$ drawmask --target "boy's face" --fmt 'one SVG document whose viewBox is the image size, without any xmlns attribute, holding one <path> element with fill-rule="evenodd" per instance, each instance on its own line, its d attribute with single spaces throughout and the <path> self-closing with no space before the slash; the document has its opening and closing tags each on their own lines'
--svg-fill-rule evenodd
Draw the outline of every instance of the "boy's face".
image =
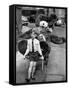
<svg viewBox="0 0 69 90">
<path fill-rule="evenodd" d="M 34 39 L 36 36 L 35 32 L 32 32 L 31 37 Z"/>
</svg>

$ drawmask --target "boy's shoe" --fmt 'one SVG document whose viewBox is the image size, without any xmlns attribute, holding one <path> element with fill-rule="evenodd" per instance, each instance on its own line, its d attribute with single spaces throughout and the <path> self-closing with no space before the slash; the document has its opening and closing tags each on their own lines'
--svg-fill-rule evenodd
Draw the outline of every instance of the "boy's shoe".
<svg viewBox="0 0 69 90">
<path fill-rule="evenodd" d="M 30 79 L 26 78 L 26 80 L 25 78 L 26 82 L 30 82 Z"/>
<path fill-rule="evenodd" d="M 33 77 L 30 78 L 33 80 L 35 80 L 35 78 Z"/>
<path fill-rule="evenodd" d="M 35 80 L 35 77 L 33 76 L 30 77 L 32 78 L 30 79 Z"/>
</svg>

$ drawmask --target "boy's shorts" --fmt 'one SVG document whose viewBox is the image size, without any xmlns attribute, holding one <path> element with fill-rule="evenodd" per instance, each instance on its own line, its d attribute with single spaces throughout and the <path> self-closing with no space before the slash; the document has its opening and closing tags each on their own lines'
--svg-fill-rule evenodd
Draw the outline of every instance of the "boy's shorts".
<svg viewBox="0 0 69 90">
<path fill-rule="evenodd" d="M 37 52 L 29 52 L 28 56 L 29 56 L 30 61 L 35 61 L 35 62 L 39 61 L 40 54 Z"/>
</svg>

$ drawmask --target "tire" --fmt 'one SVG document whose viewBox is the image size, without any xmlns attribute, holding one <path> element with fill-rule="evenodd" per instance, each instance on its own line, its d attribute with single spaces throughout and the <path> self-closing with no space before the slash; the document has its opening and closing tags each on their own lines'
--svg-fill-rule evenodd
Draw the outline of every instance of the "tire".
<svg viewBox="0 0 69 90">
<path fill-rule="evenodd" d="M 56 44 L 63 44 L 66 40 L 62 37 L 60 37 L 53 35 L 51 36 L 50 37 L 51 42 L 55 43 Z"/>
</svg>

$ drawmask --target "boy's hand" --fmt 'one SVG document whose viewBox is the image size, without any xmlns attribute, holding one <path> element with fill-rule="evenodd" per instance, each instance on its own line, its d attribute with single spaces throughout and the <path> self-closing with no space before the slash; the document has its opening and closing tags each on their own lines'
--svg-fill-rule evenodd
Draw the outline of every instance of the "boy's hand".
<svg viewBox="0 0 69 90">
<path fill-rule="evenodd" d="M 44 59 L 44 57 L 42 56 L 39 58 Z"/>
<path fill-rule="evenodd" d="M 25 60 L 25 55 L 23 57 Z"/>
</svg>

